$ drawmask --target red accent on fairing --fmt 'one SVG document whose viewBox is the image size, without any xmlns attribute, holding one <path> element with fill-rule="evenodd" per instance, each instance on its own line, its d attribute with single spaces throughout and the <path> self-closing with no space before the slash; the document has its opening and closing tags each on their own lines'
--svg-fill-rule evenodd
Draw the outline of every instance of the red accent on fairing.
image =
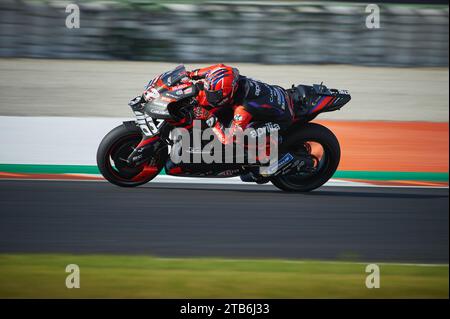
<svg viewBox="0 0 450 319">
<path fill-rule="evenodd" d="M 173 98 L 163 97 L 165 96 L 161 97 L 161 100 L 169 103 L 169 104 L 174 102 L 177 100 Z"/>
<path fill-rule="evenodd" d="M 178 121 L 173 121 L 175 120 L 169 119 L 167 120 L 170 124 L 175 125 L 179 125 L 184 124 L 187 120 L 186 118 L 182 118 L 182 119 Z"/>
<path fill-rule="evenodd" d="M 195 70 L 197 72 L 195 72 L 196 74 L 195 75 L 201 78 L 207 77 L 206 76 L 207 74 L 212 71 L 216 69 L 223 68 L 227 68 L 227 66 L 223 64 L 216 64 L 214 65 L 213 65 Z"/>
<path fill-rule="evenodd" d="M 145 165 L 144 168 L 139 174 L 132 178 L 133 181 L 138 181 L 143 180 L 149 177 L 158 173 L 158 168 L 155 166 L 151 166 Z"/>
<path fill-rule="evenodd" d="M 161 87 L 168 90 L 170 88 L 166 85 L 165 84 L 161 78 L 160 77 L 156 83 L 155 87 Z"/>
<path fill-rule="evenodd" d="M 155 141 L 159 139 L 159 136 L 155 136 L 150 138 L 144 139 L 140 140 L 142 141 L 135 147 L 138 148 L 144 146 Z"/>
<path fill-rule="evenodd" d="M 290 113 L 293 118 L 295 117 L 294 104 L 293 100 L 289 94 L 287 94 L 287 101 L 289 102 L 287 102 Z"/>
<path fill-rule="evenodd" d="M 229 66 L 222 64 L 218 64 L 199 69 L 194 71 L 196 77 L 201 78 L 206 85 L 210 85 L 209 90 L 223 90 L 224 96 L 229 96 L 230 98 L 234 95 L 237 88 L 236 81 L 237 83 L 237 75 L 236 70 Z M 201 90 L 196 98 L 200 106 L 207 107 L 212 105 L 207 101 L 205 91 Z M 214 75 L 215 71 L 220 71 L 225 73 L 226 77 L 209 78 L 210 75 Z"/>
<path fill-rule="evenodd" d="M 259 144 L 253 145 L 244 145 L 247 150 L 255 152 L 256 155 L 255 158 L 256 161 L 260 161 L 262 160 L 267 161 L 270 159 L 271 151 L 275 150 L 275 145 L 277 145 L 277 143 L 274 139 L 270 137 L 269 140 L 266 141 L 266 145 L 261 147 L 260 146 Z"/>
</svg>

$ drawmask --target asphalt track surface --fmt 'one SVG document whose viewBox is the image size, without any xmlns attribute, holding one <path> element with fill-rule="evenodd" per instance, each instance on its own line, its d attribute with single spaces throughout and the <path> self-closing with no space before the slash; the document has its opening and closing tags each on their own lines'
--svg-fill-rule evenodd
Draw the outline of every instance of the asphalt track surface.
<svg viewBox="0 0 450 319">
<path fill-rule="evenodd" d="M 143 88 L 153 77 L 175 67 L 176 63 L 124 61 L 23 59 L 0 59 L 0 115 L 19 116 L 26 116 L 127 117 L 134 116 L 128 104 L 129 100 L 142 92 Z M 272 65 L 237 63 L 229 63 L 239 69 L 242 74 L 272 84 L 280 85 L 287 88 L 294 84 L 311 84 L 324 82 L 329 88 L 348 89 L 352 96 L 352 101 L 338 112 L 330 112 L 321 114 L 319 119 L 356 120 L 425 121 L 448 122 L 449 112 L 449 68 L 402 68 L 366 67 L 343 65 Z M 202 64 L 186 64 L 187 69 L 191 70 L 213 64 L 206 62 Z"/>
<path fill-rule="evenodd" d="M 325 187 L 308 194 L 283 193 L 270 186 L 249 185 L 169 184 L 155 183 L 132 189 L 119 188 L 105 182 L 15 181 L 1 180 L 0 185 L 0 252 L 93 253 L 142 254 L 160 256 L 283 258 L 336 260 L 379 261 L 422 263 L 449 263 L 449 238 L 448 189 L 351 187 Z"/>
</svg>

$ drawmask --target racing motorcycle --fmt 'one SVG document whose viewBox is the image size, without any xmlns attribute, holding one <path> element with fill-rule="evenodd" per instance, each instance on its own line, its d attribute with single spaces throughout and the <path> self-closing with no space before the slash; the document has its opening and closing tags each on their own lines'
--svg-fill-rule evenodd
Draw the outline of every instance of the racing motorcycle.
<svg viewBox="0 0 450 319">
<path fill-rule="evenodd" d="M 100 143 L 97 153 L 97 165 L 104 178 L 116 185 L 124 187 L 135 187 L 149 182 L 164 169 L 167 175 L 190 177 L 231 177 L 240 176 L 244 182 L 255 182 L 261 184 L 270 182 L 283 191 L 308 192 L 321 186 L 331 178 L 337 169 L 340 159 L 340 145 L 335 135 L 327 128 L 319 124 L 310 122 L 320 113 L 338 110 L 350 101 L 351 97 L 348 91 L 344 90 L 329 89 L 322 84 L 292 86 L 287 92 L 294 102 L 295 121 L 288 127 L 280 130 L 280 142 L 278 150 L 282 165 L 286 165 L 269 174 L 261 176 L 255 170 L 262 163 L 191 163 L 176 165 L 170 160 L 170 153 L 180 141 L 174 139 L 171 133 L 174 128 L 183 128 L 189 131 L 193 129 L 193 109 L 197 103 L 195 98 L 201 88 L 201 83 L 189 79 L 184 65 L 180 65 L 174 69 L 159 75 L 149 82 L 143 94 L 131 100 L 129 104 L 136 117 L 136 121 L 126 121 L 109 132 Z M 231 122 L 232 116 L 225 111 L 231 108 L 223 108 L 224 112 L 217 113 L 218 119 L 222 123 Z M 268 128 L 280 127 L 275 123 L 258 123 Z M 194 153 L 199 151 L 188 147 L 186 152 Z"/>
</svg>

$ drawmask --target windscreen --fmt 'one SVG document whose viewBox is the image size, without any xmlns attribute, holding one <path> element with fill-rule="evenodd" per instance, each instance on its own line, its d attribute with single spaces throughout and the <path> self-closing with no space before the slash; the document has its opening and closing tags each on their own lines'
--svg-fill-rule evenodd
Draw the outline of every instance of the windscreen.
<svg viewBox="0 0 450 319">
<path fill-rule="evenodd" d="M 177 83 L 182 79 L 186 77 L 186 70 L 184 66 L 185 65 L 178 65 L 174 70 L 166 72 L 166 73 L 161 76 L 162 81 L 168 86 L 172 86 Z"/>
</svg>

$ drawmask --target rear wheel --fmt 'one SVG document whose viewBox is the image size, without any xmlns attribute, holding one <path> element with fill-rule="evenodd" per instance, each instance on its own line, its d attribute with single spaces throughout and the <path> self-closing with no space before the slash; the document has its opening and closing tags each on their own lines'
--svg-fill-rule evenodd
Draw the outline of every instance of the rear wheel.
<svg viewBox="0 0 450 319">
<path fill-rule="evenodd" d="M 108 133 L 103 139 L 99 146 L 97 153 L 97 165 L 102 175 L 110 182 L 116 185 L 124 187 L 135 187 L 147 183 L 159 174 L 165 163 L 166 155 L 164 150 L 150 158 L 147 162 L 137 167 L 133 167 L 129 166 L 126 160 L 133 150 L 140 142 L 142 138 L 142 133 L 138 127 L 127 127 L 124 125 L 120 125 Z"/>
<path fill-rule="evenodd" d="M 337 169 L 340 159 L 340 145 L 335 135 L 328 129 L 320 124 L 312 123 L 307 123 L 298 131 L 292 135 L 289 139 L 294 141 L 288 150 L 295 156 L 305 156 L 305 151 L 314 163 L 312 169 L 305 171 L 301 171 L 294 174 L 276 176 L 271 178 L 272 184 L 285 191 L 298 192 L 306 192 L 311 191 L 325 184 L 333 175 Z"/>
</svg>

